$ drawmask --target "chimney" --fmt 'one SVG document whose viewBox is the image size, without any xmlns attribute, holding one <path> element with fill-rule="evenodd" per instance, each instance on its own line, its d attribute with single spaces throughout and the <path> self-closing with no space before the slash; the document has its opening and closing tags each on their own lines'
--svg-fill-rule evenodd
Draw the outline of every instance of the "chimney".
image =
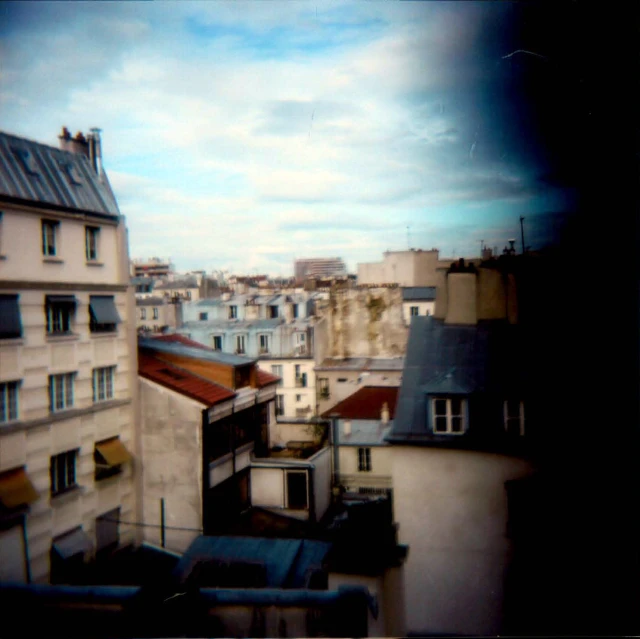
<svg viewBox="0 0 640 639">
<path fill-rule="evenodd" d="M 102 160 L 100 130 L 99 128 L 93 127 L 89 135 L 89 159 L 96 173 L 98 174 L 102 173 Z"/>
<path fill-rule="evenodd" d="M 59 136 L 60 144 L 60 148 L 63 150 L 74 153 L 82 154 L 89 157 L 89 144 L 84 136 L 82 132 L 78 132 L 75 137 L 72 137 L 67 127 L 63 127 L 61 135 Z"/>
<path fill-rule="evenodd" d="M 389 411 L 388 404 L 387 402 L 384 402 L 381 409 L 381 423 L 385 425 L 389 423 L 390 415 Z"/>
</svg>

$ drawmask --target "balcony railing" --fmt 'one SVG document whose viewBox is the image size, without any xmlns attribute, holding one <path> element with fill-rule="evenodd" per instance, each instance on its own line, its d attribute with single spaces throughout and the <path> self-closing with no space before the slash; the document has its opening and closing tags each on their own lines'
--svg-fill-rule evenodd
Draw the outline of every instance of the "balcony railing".
<svg viewBox="0 0 640 639">
<path fill-rule="evenodd" d="M 330 397 L 329 389 L 324 388 L 319 390 L 319 394 L 318 395 L 320 399 L 329 399 Z"/>
</svg>

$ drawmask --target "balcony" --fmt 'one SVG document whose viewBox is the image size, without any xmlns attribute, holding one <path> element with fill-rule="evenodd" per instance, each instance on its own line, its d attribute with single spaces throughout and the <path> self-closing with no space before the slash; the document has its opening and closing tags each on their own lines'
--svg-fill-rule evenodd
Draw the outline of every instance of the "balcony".
<svg viewBox="0 0 640 639">
<path fill-rule="evenodd" d="M 306 374 L 302 374 L 301 376 L 295 378 L 295 387 L 300 388 L 308 387 L 307 386 L 307 379 Z"/>
<path fill-rule="evenodd" d="M 320 399 L 329 399 L 330 397 L 330 393 L 328 388 L 322 388 L 321 390 L 320 388 L 318 395 Z"/>
</svg>

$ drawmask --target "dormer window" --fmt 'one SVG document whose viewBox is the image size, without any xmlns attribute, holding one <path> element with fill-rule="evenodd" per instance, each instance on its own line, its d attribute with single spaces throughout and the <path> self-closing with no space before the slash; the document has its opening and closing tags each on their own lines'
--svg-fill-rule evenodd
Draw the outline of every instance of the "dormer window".
<svg viewBox="0 0 640 639">
<path fill-rule="evenodd" d="M 432 401 L 433 430 L 434 434 L 453 435 L 459 435 L 464 434 L 467 428 L 466 417 L 466 400 L 459 397 L 450 397 L 446 398 L 433 398 Z"/>
<path fill-rule="evenodd" d="M 524 403 L 519 400 L 509 399 L 504 401 L 504 425 L 507 435 L 514 436 L 524 436 L 525 430 Z"/>
</svg>

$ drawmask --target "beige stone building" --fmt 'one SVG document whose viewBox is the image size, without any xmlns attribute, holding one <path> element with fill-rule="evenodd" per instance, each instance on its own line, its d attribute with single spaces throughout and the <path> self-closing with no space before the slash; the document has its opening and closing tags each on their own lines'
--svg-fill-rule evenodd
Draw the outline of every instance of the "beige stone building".
<svg viewBox="0 0 640 639">
<path fill-rule="evenodd" d="M 179 313 L 180 304 L 172 303 L 163 297 L 150 296 L 136 299 L 136 330 L 139 332 L 148 332 L 159 333 L 169 329 L 175 329 L 177 325 L 177 317 Z"/>
<path fill-rule="evenodd" d="M 0 132 L 0 581 L 68 581 L 90 558 L 100 557 L 134 540 L 134 530 L 125 523 L 137 520 L 134 478 L 136 360 L 133 292 L 129 288 L 128 253 L 125 224 L 103 169 L 98 130 L 72 138 L 64 129 L 59 149 Z"/>
</svg>

